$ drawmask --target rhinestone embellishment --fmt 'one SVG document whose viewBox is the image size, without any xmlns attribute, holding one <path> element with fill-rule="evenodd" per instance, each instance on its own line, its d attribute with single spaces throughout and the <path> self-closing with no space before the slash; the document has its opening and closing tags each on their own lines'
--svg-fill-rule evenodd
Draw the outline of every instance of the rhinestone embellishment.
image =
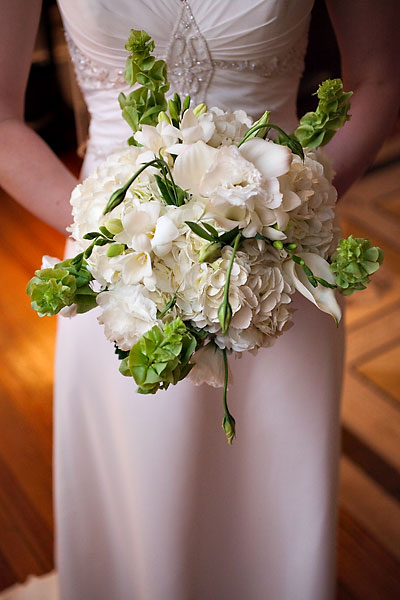
<svg viewBox="0 0 400 600">
<path fill-rule="evenodd" d="M 75 71 L 77 80 L 81 88 L 88 89 L 110 89 L 118 87 L 126 87 L 127 85 L 123 74 L 124 70 L 117 68 L 107 68 L 100 63 L 90 58 L 81 51 L 72 39 L 68 32 L 65 30 L 65 37 L 71 58 Z"/>
<path fill-rule="evenodd" d="M 190 94 L 195 104 L 206 98 L 206 92 L 213 75 L 214 65 L 207 44 L 198 27 L 187 0 L 182 0 L 182 10 L 168 46 L 165 58 L 168 66 L 168 76 L 172 89 L 184 96 Z"/>
</svg>

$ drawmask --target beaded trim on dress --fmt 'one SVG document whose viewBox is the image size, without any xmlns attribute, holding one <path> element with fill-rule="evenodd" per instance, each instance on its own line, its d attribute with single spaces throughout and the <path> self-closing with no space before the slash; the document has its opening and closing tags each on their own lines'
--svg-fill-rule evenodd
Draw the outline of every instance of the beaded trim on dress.
<svg viewBox="0 0 400 600">
<path fill-rule="evenodd" d="M 304 56 L 307 44 L 307 36 L 305 36 L 280 56 L 272 56 L 265 60 L 239 60 L 235 61 L 212 59 L 208 46 L 196 23 L 188 3 L 184 1 L 180 17 L 174 30 L 165 55 L 160 57 L 166 61 L 168 66 L 168 77 L 173 91 L 177 91 L 181 95 L 190 94 L 194 103 L 206 101 L 206 93 L 216 68 L 243 72 L 250 71 L 266 79 L 290 73 L 300 74 L 304 65 Z M 66 30 L 65 35 L 69 50 L 74 66 L 78 82 L 83 89 L 101 89 L 122 88 L 127 86 L 123 75 L 124 69 L 107 66 L 87 56 L 76 44 Z"/>
</svg>

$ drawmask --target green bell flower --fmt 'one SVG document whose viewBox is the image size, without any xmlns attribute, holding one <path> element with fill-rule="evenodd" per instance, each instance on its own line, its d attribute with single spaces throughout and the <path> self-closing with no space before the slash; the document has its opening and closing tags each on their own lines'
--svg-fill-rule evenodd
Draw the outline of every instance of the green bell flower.
<svg viewBox="0 0 400 600">
<path fill-rule="evenodd" d="M 29 281 L 26 290 L 31 299 L 31 307 L 38 312 L 39 316 L 51 316 L 57 314 L 61 309 L 74 303 L 75 294 L 77 289 L 75 277 L 68 272 L 68 270 L 61 268 L 46 268 L 35 272 L 35 276 Z"/>
<path fill-rule="evenodd" d="M 82 255 L 72 259 L 67 259 L 55 265 L 54 268 L 47 268 L 35 271 L 35 276 L 28 282 L 26 290 L 31 299 L 31 307 L 38 312 L 39 316 L 52 316 L 58 313 L 65 307 L 77 304 L 77 313 L 84 313 L 96 306 L 96 299 L 97 293 L 92 290 L 89 284 L 92 279 L 92 274 L 88 271 L 86 263 L 83 259 Z"/>
<path fill-rule="evenodd" d="M 147 394 L 154 394 L 160 389 L 167 389 L 170 384 L 175 384 L 182 379 L 190 372 L 192 365 L 188 364 L 190 359 L 196 348 L 197 343 L 195 338 L 188 330 L 179 317 L 172 322 L 164 324 L 163 328 L 155 326 L 143 335 L 130 351 L 129 355 L 121 365 L 121 371 L 125 375 L 131 374 L 138 386 L 137 392 Z"/>
<path fill-rule="evenodd" d="M 307 112 L 301 119 L 298 127 L 294 134 L 301 143 L 303 147 L 314 148 L 327 144 L 332 138 L 338 129 L 340 129 L 350 118 L 348 111 L 350 107 L 350 98 L 353 92 L 344 92 L 341 79 L 335 79 L 331 80 L 327 80 L 320 85 L 317 92 L 319 103 L 315 112 Z"/>
<path fill-rule="evenodd" d="M 371 247 L 369 239 L 363 238 L 355 238 L 351 235 L 346 239 L 340 239 L 337 250 L 333 255 L 331 261 L 330 269 L 336 276 L 336 281 L 339 291 L 344 295 L 350 295 L 355 291 L 365 289 L 370 282 L 370 275 L 377 271 L 383 260 L 384 254 L 382 250 L 378 247 Z"/>
</svg>

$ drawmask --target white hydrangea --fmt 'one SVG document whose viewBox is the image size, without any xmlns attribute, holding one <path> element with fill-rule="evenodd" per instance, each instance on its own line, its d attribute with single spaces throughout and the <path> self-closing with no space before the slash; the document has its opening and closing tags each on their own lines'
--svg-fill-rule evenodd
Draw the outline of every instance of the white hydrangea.
<svg viewBox="0 0 400 600">
<path fill-rule="evenodd" d="M 205 140 L 211 146 L 217 148 L 223 145 L 230 146 L 228 145 L 236 144 L 240 141 L 251 126 L 253 122 L 251 118 L 243 110 L 229 111 L 224 111 L 217 107 L 212 107 L 210 110 L 200 116 L 198 120 L 201 127 L 207 132 L 212 131 L 212 134 Z"/>
<path fill-rule="evenodd" d="M 337 199 L 337 193 L 332 183 L 333 171 L 326 159 L 320 160 L 324 153 L 306 150 L 304 165 L 299 156 L 293 156 L 292 164 L 288 172 L 279 178 L 280 186 L 283 196 L 291 198 L 295 195 L 301 200 L 301 204 L 293 209 L 289 215 L 290 223 L 286 232 L 288 241 L 298 243 L 298 251 L 318 253 L 322 258 L 327 258 L 333 246 L 336 247 L 336 242 L 339 234 L 339 230 L 335 223 L 335 207 Z"/>
</svg>

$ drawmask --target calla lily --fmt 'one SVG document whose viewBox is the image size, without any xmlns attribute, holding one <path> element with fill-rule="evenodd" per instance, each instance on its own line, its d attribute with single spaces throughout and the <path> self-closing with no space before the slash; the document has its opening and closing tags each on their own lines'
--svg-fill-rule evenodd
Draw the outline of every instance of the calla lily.
<svg viewBox="0 0 400 600">
<path fill-rule="evenodd" d="M 316 287 L 313 287 L 304 272 L 301 266 L 290 259 L 284 263 L 283 267 L 288 279 L 302 295 L 315 304 L 320 310 L 329 314 L 334 318 L 337 324 L 341 318 L 341 310 L 336 299 L 334 290 L 330 288 L 325 287 L 320 284 Z M 336 279 L 330 269 L 328 262 L 317 254 L 311 253 L 298 253 L 298 256 L 304 260 L 315 276 L 325 279 L 328 283 L 335 284 Z"/>
<path fill-rule="evenodd" d="M 240 151 L 244 158 L 255 165 L 265 178 L 277 177 L 287 172 L 291 166 L 292 154 L 289 148 L 256 137 L 248 140 L 240 146 Z"/>
<path fill-rule="evenodd" d="M 189 190 L 195 193 L 199 193 L 200 184 L 204 175 L 211 166 L 216 157 L 218 150 L 209 146 L 202 141 L 199 141 L 194 144 L 186 146 L 185 150 L 176 158 L 174 169 L 174 177 L 175 181 L 182 189 Z"/>
</svg>

